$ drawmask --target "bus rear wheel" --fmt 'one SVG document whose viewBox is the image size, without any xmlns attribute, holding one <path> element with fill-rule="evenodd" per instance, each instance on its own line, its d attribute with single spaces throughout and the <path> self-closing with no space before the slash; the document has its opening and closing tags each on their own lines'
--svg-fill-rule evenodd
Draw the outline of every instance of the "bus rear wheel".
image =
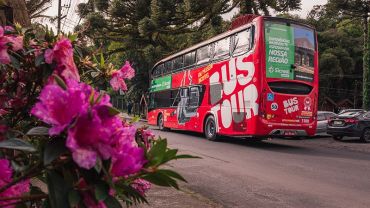
<svg viewBox="0 0 370 208">
<path fill-rule="evenodd" d="M 205 122 L 204 130 L 205 138 L 211 141 L 216 141 L 217 139 L 216 124 L 213 116 L 208 116 Z"/>
<path fill-rule="evenodd" d="M 164 124 L 163 115 L 161 114 L 158 116 L 157 123 L 159 130 L 164 131 Z"/>
</svg>

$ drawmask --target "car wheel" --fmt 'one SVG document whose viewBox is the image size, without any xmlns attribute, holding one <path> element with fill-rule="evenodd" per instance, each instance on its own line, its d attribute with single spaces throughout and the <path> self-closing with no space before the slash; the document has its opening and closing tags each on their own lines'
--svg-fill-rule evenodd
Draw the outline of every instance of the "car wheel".
<svg viewBox="0 0 370 208">
<path fill-rule="evenodd" d="M 364 130 L 361 137 L 361 141 L 365 142 L 366 143 L 370 143 L 370 128 L 368 128 Z"/>
<path fill-rule="evenodd" d="M 341 141 L 343 138 L 343 136 L 333 136 L 333 139 L 339 141 Z"/>
<path fill-rule="evenodd" d="M 213 116 L 209 116 L 209 118 L 208 116 L 205 123 L 204 132 L 205 136 L 208 140 L 212 141 L 216 141 L 217 140 L 216 125 L 215 121 Z"/>
</svg>

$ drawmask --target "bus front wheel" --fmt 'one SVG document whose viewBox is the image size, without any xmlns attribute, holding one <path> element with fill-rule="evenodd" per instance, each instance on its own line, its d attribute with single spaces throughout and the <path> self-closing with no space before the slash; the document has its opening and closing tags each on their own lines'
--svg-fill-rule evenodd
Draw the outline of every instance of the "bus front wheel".
<svg viewBox="0 0 370 208">
<path fill-rule="evenodd" d="M 206 138 L 211 141 L 216 141 L 217 139 L 216 124 L 213 116 L 208 116 L 205 123 L 204 132 Z"/>
</svg>

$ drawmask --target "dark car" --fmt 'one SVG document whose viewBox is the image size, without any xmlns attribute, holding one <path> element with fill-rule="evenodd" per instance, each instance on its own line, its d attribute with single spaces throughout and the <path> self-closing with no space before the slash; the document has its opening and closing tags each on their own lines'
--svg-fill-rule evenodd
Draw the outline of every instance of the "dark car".
<svg viewBox="0 0 370 208">
<path fill-rule="evenodd" d="M 333 136 L 333 138 L 337 140 L 341 140 L 344 136 L 353 137 L 358 137 L 364 142 L 370 142 L 370 113 L 363 110 L 360 111 L 356 109 L 352 111 L 348 110 L 339 114 L 333 118 L 329 121 L 328 126 L 327 133 Z"/>
</svg>

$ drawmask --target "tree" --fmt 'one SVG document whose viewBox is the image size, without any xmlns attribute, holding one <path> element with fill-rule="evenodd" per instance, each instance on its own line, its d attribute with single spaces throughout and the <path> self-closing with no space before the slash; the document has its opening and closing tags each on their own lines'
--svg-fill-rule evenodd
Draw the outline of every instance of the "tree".
<svg viewBox="0 0 370 208">
<path fill-rule="evenodd" d="M 359 18 L 362 22 L 363 32 L 363 108 L 369 110 L 370 108 L 370 81 L 369 48 L 369 27 L 370 5 L 370 0 L 329 0 L 326 6 L 328 10 L 333 15 L 339 15 L 344 17 L 346 16 L 350 17 L 355 20 Z"/>
<path fill-rule="evenodd" d="M 320 98 L 328 96 L 334 100 L 339 101 L 348 98 L 353 98 L 355 104 L 360 96 L 359 96 L 357 88 L 361 82 L 362 66 L 362 61 L 363 51 L 361 47 L 363 38 L 362 37 L 362 32 L 361 21 L 347 16 L 333 15 L 334 14 L 333 10 L 329 10 L 326 5 L 322 6 L 315 6 L 307 17 L 306 22 L 314 26 L 318 33 L 319 58 L 320 80 Z"/>
<path fill-rule="evenodd" d="M 26 6 L 29 13 L 30 19 L 43 18 L 50 18 L 50 16 L 45 15 L 44 12 L 51 7 L 52 0 L 26 0 Z"/>
<path fill-rule="evenodd" d="M 227 30 L 229 24 L 222 19 L 221 15 L 229 12 L 235 8 L 239 8 L 241 15 L 249 11 L 259 15 L 261 11 L 268 15 L 268 10 L 286 11 L 300 7 L 300 0 L 289 1 L 277 0 L 270 1 L 262 0 L 248 1 L 236 0 L 232 1 L 226 0 L 206 0 L 202 1 L 190 0 L 130 0 L 126 1 L 114 0 L 110 1 L 106 0 L 91 0 L 86 3 L 78 4 L 78 12 L 84 21 L 83 25 L 78 27 L 82 35 L 90 39 L 99 50 L 116 62 L 126 59 L 133 61 L 133 67 L 137 70 L 138 74 L 129 89 L 128 94 L 139 99 L 144 92 L 148 90 L 149 78 L 148 73 L 156 61 L 168 55 Z M 252 2 L 249 6 L 245 3 Z"/>
<path fill-rule="evenodd" d="M 29 26 L 30 24 L 30 20 L 29 15 L 27 11 L 26 4 L 24 0 L 2 0 L 4 1 L 0 1 L 0 4 L 3 4 L 12 8 L 13 10 L 14 22 L 16 22 L 22 25 L 23 26 Z"/>
<path fill-rule="evenodd" d="M 270 15 L 269 9 L 272 9 L 278 12 L 287 12 L 290 10 L 296 10 L 301 8 L 301 0 L 292 0 L 288 1 L 284 0 L 233 0 L 234 4 L 239 5 L 240 9 L 240 14 L 255 14 L 259 15 L 261 11 L 262 11 L 264 15 Z"/>
</svg>

